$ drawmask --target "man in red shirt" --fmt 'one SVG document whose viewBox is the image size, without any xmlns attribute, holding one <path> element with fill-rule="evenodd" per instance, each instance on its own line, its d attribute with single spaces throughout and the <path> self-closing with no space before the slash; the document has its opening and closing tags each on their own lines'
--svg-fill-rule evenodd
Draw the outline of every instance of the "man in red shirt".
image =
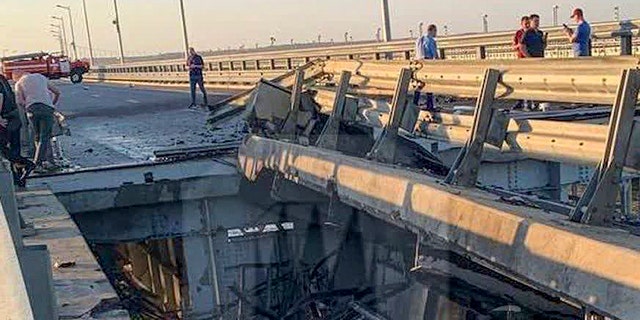
<svg viewBox="0 0 640 320">
<path fill-rule="evenodd" d="M 522 40 L 526 32 L 530 27 L 530 20 L 529 16 L 523 16 L 521 19 L 521 28 L 515 34 L 513 39 L 512 46 L 517 55 L 518 58 L 525 58 L 527 55 L 523 49 L 526 49 L 522 45 Z"/>
</svg>

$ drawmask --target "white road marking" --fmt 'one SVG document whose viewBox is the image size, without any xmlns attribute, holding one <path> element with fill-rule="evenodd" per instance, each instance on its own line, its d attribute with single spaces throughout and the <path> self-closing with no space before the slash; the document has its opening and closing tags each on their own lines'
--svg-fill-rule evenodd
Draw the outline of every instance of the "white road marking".
<svg viewBox="0 0 640 320">
<path fill-rule="evenodd" d="M 137 100 L 133 99 L 129 99 L 125 101 L 133 104 L 140 104 L 141 102 Z"/>
</svg>

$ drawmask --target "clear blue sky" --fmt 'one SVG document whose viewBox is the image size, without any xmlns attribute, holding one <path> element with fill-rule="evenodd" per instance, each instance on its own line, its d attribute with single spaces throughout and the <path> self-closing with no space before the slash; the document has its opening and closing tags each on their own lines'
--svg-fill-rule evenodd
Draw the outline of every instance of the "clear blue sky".
<svg viewBox="0 0 640 320">
<path fill-rule="evenodd" d="M 256 42 L 266 46 L 271 35 L 275 36 L 279 43 L 288 43 L 292 38 L 297 42 L 310 42 L 321 33 L 323 41 L 333 38 L 337 41 L 341 40 L 345 31 L 349 31 L 355 40 L 372 39 L 381 22 L 380 0 L 184 0 L 187 13 L 188 27 L 192 45 L 202 50 L 241 46 L 253 47 Z M 613 6 L 620 6 L 622 18 L 640 18 L 639 0 L 582 0 L 576 1 L 550 0 L 523 1 L 519 0 L 389 0 L 392 13 L 392 33 L 394 37 L 407 37 L 410 29 L 416 30 L 420 21 L 448 26 L 451 33 L 475 32 L 481 30 L 481 14 L 489 14 L 489 28 L 493 31 L 516 28 L 519 16 L 534 12 L 541 13 L 544 24 L 551 24 L 551 9 L 554 4 L 560 5 L 560 21 L 568 21 L 569 11 L 575 6 L 583 7 L 588 20 L 595 21 L 613 20 Z M 83 49 L 87 44 L 81 0 L 0 0 L 0 54 L 44 50 L 56 50 L 58 45 L 49 32 L 52 14 L 62 14 L 66 17 L 66 12 L 54 8 L 56 4 L 70 5 L 73 9 L 73 17 L 77 44 Z M 182 50 L 182 40 L 178 0 L 118 0 L 126 54 L 145 54 Z M 92 38 L 99 55 L 114 54 L 117 50 L 117 40 L 113 20 L 113 0 L 87 0 Z"/>
</svg>

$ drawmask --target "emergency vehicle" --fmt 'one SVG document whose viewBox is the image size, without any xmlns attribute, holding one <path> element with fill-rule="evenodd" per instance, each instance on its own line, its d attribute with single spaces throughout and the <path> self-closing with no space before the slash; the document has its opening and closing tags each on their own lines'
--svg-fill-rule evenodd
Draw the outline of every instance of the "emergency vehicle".
<svg viewBox="0 0 640 320">
<path fill-rule="evenodd" d="M 31 73 L 39 73 L 50 79 L 58 79 L 68 77 L 72 83 L 80 83 L 83 79 L 83 74 L 89 71 L 91 65 L 86 61 L 78 60 L 73 62 L 67 57 L 63 55 L 59 55 L 42 52 L 34 53 L 12 56 L 1 58 L 2 66 L 2 72 L 6 77 L 10 79 L 14 71 L 18 70 Z"/>
</svg>

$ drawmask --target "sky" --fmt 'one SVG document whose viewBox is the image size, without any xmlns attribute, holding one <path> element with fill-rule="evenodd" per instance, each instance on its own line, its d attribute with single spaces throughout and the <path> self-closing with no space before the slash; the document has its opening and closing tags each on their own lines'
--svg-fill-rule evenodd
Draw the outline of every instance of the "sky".
<svg viewBox="0 0 640 320">
<path fill-rule="evenodd" d="M 246 47 L 267 46 L 272 35 L 278 43 L 311 42 L 321 36 L 323 41 L 344 39 L 344 33 L 349 32 L 354 40 L 374 39 L 382 20 L 380 0 L 184 0 L 190 44 L 200 50 Z M 568 22 L 571 8 L 578 6 L 583 8 L 588 21 L 613 21 L 615 5 L 620 7 L 621 18 L 640 18 L 640 7 L 637 0 L 582 0 L 578 1 L 552 0 L 523 1 L 519 0 L 389 0 L 393 38 L 409 37 L 409 29 L 416 31 L 420 22 L 447 25 L 450 34 L 476 32 L 482 29 L 482 14 L 488 14 L 490 32 L 517 28 L 520 15 L 535 13 L 542 15 L 543 25 L 551 24 L 553 4 L 559 5 L 560 22 Z M 59 43 L 51 34 L 52 15 L 62 15 L 66 20 L 69 43 L 71 38 L 66 11 L 55 8 L 56 4 L 71 6 L 76 42 L 82 57 L 87 55 L 87 36 L 81 0 L 0 0 L 0 55 L 37 51 L 58 51 Z M 125 55 L 139 55 L 181 51 L 183 46 L 182 28 L 179 12 L 179 0 L 118 0 Z M 86 0 L 92 40 L 96 56 L 114 56 L 118 53 L 117 36 L 113 23 L 114 15 L 113 0 Z"/>
</svg>

